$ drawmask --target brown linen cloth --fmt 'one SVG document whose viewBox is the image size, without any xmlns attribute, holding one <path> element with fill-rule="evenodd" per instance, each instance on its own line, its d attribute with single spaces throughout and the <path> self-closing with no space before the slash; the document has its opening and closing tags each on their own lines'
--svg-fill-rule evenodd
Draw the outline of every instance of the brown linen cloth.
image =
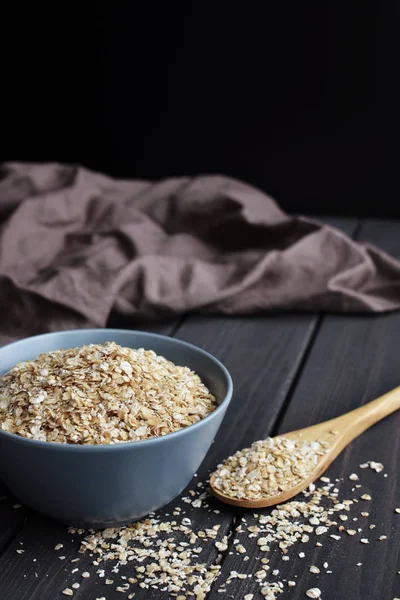
<svg viewBox="0 0 400 600">
<path fill-rule="evenodd" d="M 132 320 L 164 318 L 192 311 L 234 314 L 252 313 L 269 309 L 380 312 L 400 308 L 400 263 L 379 250 L 353 241 L 341 232 L 308 219 L 286 216 L 269 196 L 241 182 L 218 176 L 170 179 L 158 182 L 116 180 L 75 166 L 52 164 L 6 163 L 0 173 L 0 342 L 39 332 L 76 327 L 105 326 L 111 313 L 115 312 Z"/>
</svg>

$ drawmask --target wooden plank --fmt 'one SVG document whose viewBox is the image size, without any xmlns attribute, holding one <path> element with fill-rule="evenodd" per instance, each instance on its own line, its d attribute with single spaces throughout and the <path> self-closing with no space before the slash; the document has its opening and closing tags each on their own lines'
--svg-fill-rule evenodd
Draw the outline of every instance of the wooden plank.
<svg viewBox="0 0 400 600">
<path fill-rule="evenodd" d="M 111 315 L 107 325 L 108 328 L 129 329 L 161 334 L 164 335 L 171 336 L 178 327 L 182 320 L 181 318 L 173 319 L 167 321 L 155 322 L 145 322 L 145 323 L 132 320 L 126 319 L 117 315 Z"/>
<path fill-rule="evenodd" d="M 209 470 L 225 455 L 261 436 L 268 434 L 284 405 L 288 393 L 310 344 L 319 318 L 312 314 L 287 316 L 281 314 L 255 318 L 235 318 L 191 317 L 185 320 L 177 332 L 178 337 L 204 347 L 222 360 L 232 372 L 235 382 L 235 396 L 222 428 L 201 469 L 200 476 L 204 478 Z M 0 570 L 3 574 L 0 580 L 0 597 L 6 593 L 9 600 L 37 600 L 41 598 L 59 597 L 61 590 L 71 585 L 71 558 L 78 557 L 79 539 L 72 540 L 66 537 L 63 527 L 34 513 L 27 524 L 0 559 Z M 174 506 L 179 506 L 183 514 L 191 519 L 195 530 L 204 529 L 220 523 L 219 538 L 231 531 L 234 511 L 213 502 L 199 510 L 179 500 L 159 513 L 160 518 L 169 519 Z M 74 597 L 91 600 L 106 594 L 107 600 L 121 595 L 102 585 L 96 574 L 97 567 L 90 564 L 88 557 L 81 558 L 92 577 L 74 593 Z M 212 543 L 201 555 L 201 560 L 209 565 L 215 563 L 218 553 Z M 67 549 L 64 560 L 58 560 L 52 549 L 62 538 Z M 345 231 L 353 231 L 356 222 L 335 220 Z M 136 598 L 148 598 L 148 591 L 136 587 Z M 16 550 L 22 547 L 26 550 L 16 559 Z M 34 558 L 36 570 L 31 566 Z M 165 596 L 154 592 L 160 598 Z M 21 574 L 25 575 L 21 584 Z"/>
<path fill-rule="evenodd" d="M 365 493 L 372 495 L 372 502 L 359 501 L 348 514 L 359 519 L 352 522 L 354 530 L 362 526 L 362 532 L 351 537 L 336 531 L 330 532 L 341 535 L 341 540 L 335 540 L 327 536 L 311 536 L 310 542 L 301 544 L 289 551 L 290 560 L 283 563 L 281 552 L 275 548 L 270 555 L 269 573 L 279 568 L 279 577 L 268 577 L 272 581 L 279 579 L 296 581 L 296 588 L 286 588 L 279 598 L 292 600 L 305 598 L 305 591 L 314 587 L 321 588 L 323 600 L 337 600 L 344 597 L 353 600 L 390 600 L 400 596 L 400 559 L 400 515 L 393 510 L 400 505 L 400 482 L 397 476 L 400 466 L 400 447 L 399 440 L 400 412 L 384 420 L 351 444 L 325 474 L 332 479 L 345 478 L 338 486 L 344 498 L 356 498 Z M 325 316 L 287 410 L 275 434 L 293 430 L 332 418 L 374 399 L 383 393 L 400 384 L 399 367 L 400 313 L 377 316 Z M 393 254 L 400 255 L 400 223 L 366 223 L 359 233 L 359 238 L 379 245 Z M 236 571 L 242 573 L 254 572 L 254 561 L 243 562 L 243 556 L 230 549 L 233 554 L 227 554 L 224 564 L 224 572 Z M 228 594 L 242 598 L 245 593 L 255 593 L 259 586 L 234 579 L 228 587 Z M 370 460 L 383 463 L 386 470 L 378 474 L 369 469 L 360 469 L 359 465 Z M 246 538 L 247 555 L 260 555 L 256 542 Z M 242 527 L 254 526 L 258 521 L 250 511 L 241 513 L 246 520 Z M 321 575 L 309 574 L 311 564 L 321 568 Z M 360 482 L 348 481 L 350 473 L 359 474 Z M 209 598 L 224 598 L 214 589 Z M 322 566 L 326 561 L 332 574 L 327 574 Z M 370 512 L 368 519 L 360 517 L 361 511 Z M 302 550 L 307 556 L 300 561 L 297 555 Z M 360 543 L 361 537 L 370 540 L 368 545 Z M 270 510 L 266 509 L 256 513 L 269 514 Z M 315 546 L 316 541 L 323 542 L 321 548 Z M 377 540 L 382 535 L 387 536 L 388 540 Z M 350 490 L 359 483 L 362 488 Z M 369 530 L 369 524 L 377 526 Z"/>
<path fill-rule="evenodd" d="M 399 229 L 400 231 L 399 221 L 368 220 L 363 224 L 358 237 L 361 241 L 368 241 L 383 249 L 396 258 L 400 258 Z"/>
</svg>

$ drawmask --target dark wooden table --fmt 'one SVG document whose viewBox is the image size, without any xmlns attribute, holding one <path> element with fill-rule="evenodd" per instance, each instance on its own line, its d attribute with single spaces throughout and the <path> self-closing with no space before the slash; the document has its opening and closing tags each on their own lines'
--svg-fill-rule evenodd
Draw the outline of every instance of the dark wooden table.
<svg viewBox="0 0 400 600">
<path fill-rule="evenodd" d="M 307 314 L 273 314 L 249 318 L 190 317 L 152 329 L 202 346 L 223 361 L 232 374 L 235 386 L 234 397 L 222 427 L 195 481 L 205 480 L 209 471 L 224 457 L 260 438 L 292 430 L 334 417 L 359 406 L 400 384 L 400 313 L 379 316 L 366 316 Z M 400 515 L 394 511 L 400 504 L 400 484 L 397 476 L 400 456 L 400 413 L 391 416 L 368 431 L 345 450 L 326 474 L 332 479 L 344 478 L 342 485 L 351 498 L 367 492 L 373 498 L 360 509 L 371 513 L 365 520 L 359 518 L 355 528 L 362 527 L 363 531 L 352 537 L 342 534 L 339 541 L 324 535 L 321 546 L 315 546 L 317 538 L 311 534 L 309 542 L 289 549 L 290 560 L 282 562 L 282 553 L 276 548 L 271 548 L 268 581 L 284 581 L 283 593 L 277 597 L 282 600 L 306 598 L 306 589 L 318 587 L 324 600 L 390 600 L 400 596 Z M 0 491 L 0 600 L 54 600 L 65 597 L 61 591 L 78 581 L 81 585 L 72 595 L 77 600 L 114 599 L 121 600 L 129 595 L 115 591 L 115 585 L 106 586 L 90 556 L 79 554 L 80 538 L 67 533 L 64 526 L 22 507 L 4 489 Z M 261 567 L 256 558 L 258 551 L 255 540 L 245 538 L 246 554 L 239 554 L 233 550 L 235 536 L 230 536 L 228 550 L 220 554 L 213 544 L 209 543 L 200 560 L 210 566 L 218 562 L 223 569 L 207 597 L 212 599 L 241 598 L 253 592 L 255 599 L 261 596 L 254 578 L 233 579 L 224 592 L 218 591 L 232 572 L 252 574 Z M 179 499 L 160 513 L 162 519 L 178 505 L 191 519 L 194 531 L 221 524 L 218 537 L 228 534 L 241 523 L 244 529 L 258 522 L 252 512 L 230 509 L 211 499 L 208 508 L 195 509 Z M 400 223 L 330 219 L 332 223 L 357 239 L 371 241 L 400 259 Z M 140 587 L 133 583 L 128 593 L 136 592 L 135 599 L 171 597 L 169 593 Z M 371 460 L 383 463 L 384 471 L 378 474 L 370 469 L 361 470 L 358 465 Z M 360 475 L 362 487 L 350 492 L 348 477 L 353 472 Z M 321 574 L 309 573 L 310 565 L 320 566 Z M 62 552 L 53 550 L 58 542 L 63 544 Z M 288 579 L 297 582 L 295 587 L 287 587 Z M 90 578 L 81 578 L 82 571 L 89 571 Z M 361 536 L 369 539 L 369 544 L 360 543 Z M 279 569 L 279 577 L 271 575 L 274 569 Z M 112 565 L 106 564 L 106 572 L 110 573 Z M 297 555 L 304 550 L 304 559 Z M 388 539 L 377 540 L 384 534 Z M 330 568 L 322 568 L 325 561 Z M 70 574 L 77 567 L 78 574 Z"/>
</svg>

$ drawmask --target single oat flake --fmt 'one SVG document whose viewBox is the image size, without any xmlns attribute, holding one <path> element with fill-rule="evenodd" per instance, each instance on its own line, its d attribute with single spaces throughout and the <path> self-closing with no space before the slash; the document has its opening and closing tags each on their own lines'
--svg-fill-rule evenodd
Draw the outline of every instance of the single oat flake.
<svg viewBox="0 0 400 600">
<path fill-rule="evenodd" d="M 313 565 L 309 568 L 309 572 L 314 574 L 318 574 L 320 573 L 320 569 L 314 565 Z"/>
<path fill-rule="evenodd" d="M 321 590 L 318 588 L 310 588 L 310 589 L 306 591 L 306 596 L 309 598 L 313 599 L 317 599 L 321 597 Z"/>
<path fill-rule="evenodd" d="M 360 496 L 361 499 L 365 501 L 369 501 L 371 500 L 371 496 L 368 494 L 364 494 Z"/>
<path fill-rule="evenodd" d="M 89 345 L 78 348 L 55 351 L 39 355 L 36 360 L 19 363 L 0 378 L 0 428 L 7 432 L 42 441 L 78 444 L 113 444 L 161 436 L 194 424 L 212 412 L 217 406 L 216 400 L 197 375 L 187 367 L 178 366 L 150 350 L 124 348 L 111 341 L 101 345 Z"/>
</svg>

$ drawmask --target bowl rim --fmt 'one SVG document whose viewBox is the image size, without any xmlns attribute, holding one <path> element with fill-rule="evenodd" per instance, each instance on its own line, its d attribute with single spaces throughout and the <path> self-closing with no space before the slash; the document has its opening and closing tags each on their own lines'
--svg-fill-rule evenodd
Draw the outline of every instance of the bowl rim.
<svg viewBox="0 0 400 600">
<path fill-rule="evenodd" d="M 204 356 L 216 364 L 226 379 L 227 391 L 215 410 L 199 421 L 189 426 L 162 436 L 128 442 L 123 442 L 116 444 L 73 444 L 57 442 L 51 442 L 27 438 L 14 433 L 6 432 L 0 428 L 0 435 L 17 443 L 66 452 L 94 453 L 122 451 L 159 443 L 166 440 L 173 440 L 188 434 L 192 431 L 199 428 L 226 410 L 231 400 L 233 391 L 233 383 L 231 375 L 223 363 L 209 352 L 191 343 L 161 334 L 132 329 L 102 328 L 91 328 L 55 331 L 27 337 L 5 345 L 0 348 L 0 353 L 19 346 L 30 340 L 36 340 L 56 335 L 67 338 L 70 334 L 85 333 L 90 334 L 102 332 L 109 332 L 111 336 L 115 334 L 139 334 L 149 339 L 165 340 L 174 345 L 187 347 Z M 87 344 L 93 343 L 88 340 Z"/>
</svg>

